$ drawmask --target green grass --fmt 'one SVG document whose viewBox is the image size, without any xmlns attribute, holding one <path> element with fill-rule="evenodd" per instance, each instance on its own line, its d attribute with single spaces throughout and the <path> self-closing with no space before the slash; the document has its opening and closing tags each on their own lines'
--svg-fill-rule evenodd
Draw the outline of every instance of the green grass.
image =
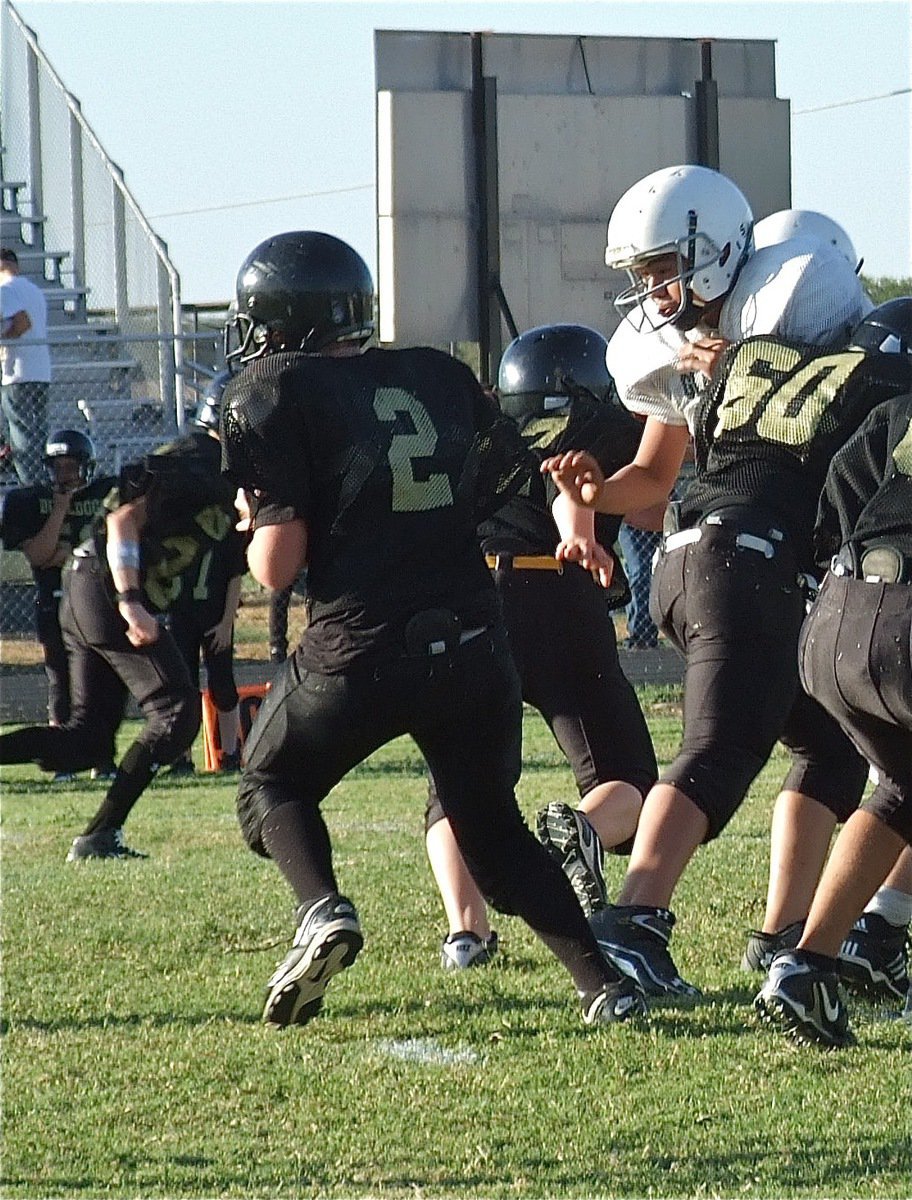
<svg viewBox="0 0 912 1200">
<path fill-rule="evenodd" d="M 206 776 L 151 786 L 128 823 L 129 842 L 153 855 L 148 862 L 63 864 L 68 845 L 101 799 L 100 784 L 52 785 L 33 767 L 3 769 L 3 1197 L 376 1197 L 809 1196 L 908 1197 L 912 1192 L 910 1030 L 878 1009 L 852 1001 L 858 1047 L 836 1054 L 800 1048 L 756 1026 L 749 1003 L 758 983 L 737 969 L 746 930 L 760 921 L 765 893 L 769 812 L 786 760 L 771 761 L 725 835 L 698 854 L 678 890 L 675 954 L 684 975 L 704 987 L 707 1001 L 691 1011 L 657 1010 L 646 1027 L 585 1028 L 568 977 L 518 919 L 498 917 L 503 961 L 488 969 L 453 976 L 438 967 L 442 912 L 422 850 L 424 772 L 411 742 L 402 739 L 377 754 L 337 788 L 325 805 L 342 886 L 357 902 L 368 942 L 356 965 L 331 985 L 321 1017 L 305 1029 L 268 1030 L 259 1021 L 263 986 L 293 929 L 291 895 L 275 868 L 244 849 L 233 814 L 233 787 Z M 569 774 L 539 717 L 527 712 L 521 805 L 529 817 L 548 799 L 573 793 Z M 670 758 L 679 735 L 674 691 L 645 693 L 660 757 Z M 610 861 L 609 880 L 619 882 L 623 861 Z"/>
</svg>

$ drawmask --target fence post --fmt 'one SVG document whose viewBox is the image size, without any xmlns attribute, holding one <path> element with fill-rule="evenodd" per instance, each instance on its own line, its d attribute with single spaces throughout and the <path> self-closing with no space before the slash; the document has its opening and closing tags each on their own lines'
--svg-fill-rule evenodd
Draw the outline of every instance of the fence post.
<svg viewBox="0 0 912 1200">
<path fill-rule="evenodd" d="M 80 108 L 79 101 L 68 92 L 67 99 L 70 108 L 69 125 L 70 193 L 72 228 L 72 257 L 74 276 L 73 282 L 75 287 L 85 287 L 86 271 L 85 253 L 86 249 L 85 229 L 84 192 L 82 148 L 82 130 L 78 116 Z"/>
</svg>

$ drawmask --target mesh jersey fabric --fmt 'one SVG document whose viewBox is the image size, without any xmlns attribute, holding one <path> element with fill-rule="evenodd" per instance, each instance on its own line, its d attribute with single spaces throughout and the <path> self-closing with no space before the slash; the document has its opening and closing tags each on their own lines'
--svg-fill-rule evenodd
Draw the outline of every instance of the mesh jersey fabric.
<svg viewBox="0 0 912 1200">
<path fill-rule="evenodd" d="M 181 576 L 190 570 L 208 550 L 225 543 L 233 531 L 238 517 L 234 506 L 235 488 L 219 471 L 219 444 L 207 435 L 192 434 L 160 447 L 142 460 L 126 465 L 105 501 L 106 513 L 141 497 L 146 497 L 146 519 L 141 535 L 141 585 L 147 606 L 151 612 L 167 612 L 181 591 Z M 102 566 L 109 592 L 114 592 L 106 557 L 107 530 L 104 512 L 97 517 L 93 529 L 94 548 Z"/>
<path fill-rule="evenodd" d="M 639 333 L 624 320 L 609 342 L 606 361 L 626 406 L 632 411 L 674 425 L 688 425 L 693 433 L 696 411 L 710 380 L 703 374 L 681 376 L 673 366 L 683 344 L 716 334 L 733 343 L 751 336 L 767 334 L 813 345 L 841 345 L 871 305 L 850 265 L 834 247 L 804 238 L 795 238 L 783 243 L 760 249 L 746 261 L 731 291 L 724 301 L 716 331 L 699 324 L 685 335 L 669 324 L 655 332 Z"/>
<path fill-rule="evenodd" d="M 843 545 L 854 545 L 860 553 L 874 544 L 888 544 L 912 559 L 912 394 L 904 394 L 877 406 L 834 457 L 829 467 L 819 504 L 815 534 L 815 551 L 819 563 L 826 564 Z"/>
<path fill-rule="evenodd" d="M 547 457 L 572 449 L 588 450 L 595 456 L 605 474 L 609 475 L 634 459 L 643 426 L 617 401 L 600 402 L 585 396 L 573 398 L 566 409 L 527 417 L 518 422 L 520 430 L 539 463 Z M 479 532 L 485 552 L 538 555 L 553 554 L 558 535 L 550 509 L 558 492 L 550 478 L 533 472 L 530 483 L 492 517 L 481 525 Z M 595 530 L 599 542 L 609 551 L 616 540 L 622 517 L 596 513 Z"/>
<path fill-rule="evenodd" d="M 537 463 L 514 424 L 482 390 L 467 366 L 430 347 L 403 350 L 371 349 L 358 356 L 338 358 L 297 354 L 268 355 L 251 363 L 228 387 L 223 402 L 223 469 L 239 485 L 259 491 L 256 526 L 301 518 L 308 529 L 307 625 L 297 652 L 303 665 L 330 675 L 357 663 L 402 655 L 405 626 L 418 612 L 436 608 L 450 609 L 468 629 L 497 620 L 497 599 L 477 541 L 477 527 L 537 472 Z"/>
<path fill-rule="evenodd" d="M 777 520 L 794 539 L 799 558 L 811 566 L 811 541 L 818 499 L 831 458 L 877 403 L 908 390 L 912 376 L 912 362 L 904 357 L 851 351 L 828 351 L 765 337 L 754 337 L 729 347 L 724 356 L 715 385 L 704 397 L 695 420 L 695 474 L 681 501 L 681 524 L 694 525 L 709 512 L 729 504 L 749 502 Z"/>
</svg>

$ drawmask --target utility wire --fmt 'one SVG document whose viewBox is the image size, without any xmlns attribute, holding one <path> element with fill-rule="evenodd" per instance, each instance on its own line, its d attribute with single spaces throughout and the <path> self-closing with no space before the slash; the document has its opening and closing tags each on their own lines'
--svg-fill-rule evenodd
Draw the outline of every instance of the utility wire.
<svg viewBox="0 0 912 1200">
<path fill-rule="evenodd" d="M 850 100 L 843 101 L 802 109 L 792 110 L 792 116 L 803 115 L 823 111 L 885 99 L 912 92 L 912 87 L 905 87 L 887 93 Z"/>
<path fill-rule="evenodd" d="M 372 189 L 374 184 L 365 184 L 290 195 L 201 207 L 197 208 L 152 214 L 152 219 L 193 215 L 280 203 L 296 200 L 315 198 Z"/>
</svg>

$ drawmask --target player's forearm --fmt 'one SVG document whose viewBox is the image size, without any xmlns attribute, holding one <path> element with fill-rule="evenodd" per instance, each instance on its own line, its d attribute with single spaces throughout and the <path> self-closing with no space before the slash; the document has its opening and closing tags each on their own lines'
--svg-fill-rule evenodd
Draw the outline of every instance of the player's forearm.
<svg viewBox="0 0 912 1200">
<path fill-rule="evenodd" d="M 107 535 L 106 556 L 115 590 L 118 594 L 131 593 L 139 590 L 141 579 L 141 551 L 140 540 L 145 521 L 145 509 L 144 498 L 125 505 L 109 514 L 106 519 Z"/>
<path fill-rule="evenodd" d="M 559 540 L 568 541 L 574 538 L 584 538 L 595 540 L 594 522 L 595 518 L 594 510 L 575 503 L 565 494 L 559 492 L 552 505 L 552 515 L 557 529 Z"/>
<path fill-rule="evenodd" d="M 629 464 L 604 481 L 591 505 L 594 510 L 602 513 L 619 515 L 649 508 L 666 502 L 674 483 L 674 478 L 669 482 L 665 476 L 658 475 L 635 464 Z"/>
</svg>

